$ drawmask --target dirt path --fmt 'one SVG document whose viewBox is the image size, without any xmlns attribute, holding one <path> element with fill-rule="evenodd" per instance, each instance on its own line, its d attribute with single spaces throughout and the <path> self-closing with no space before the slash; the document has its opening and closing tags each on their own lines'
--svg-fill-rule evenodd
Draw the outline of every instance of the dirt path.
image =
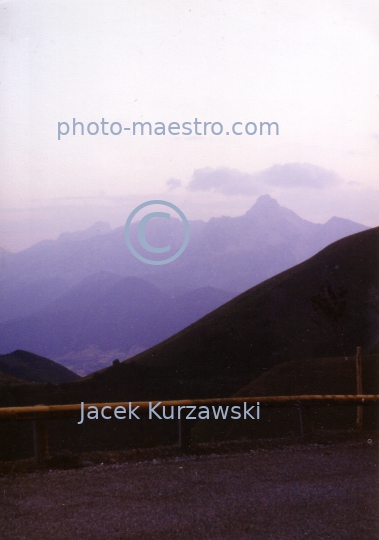
<svg viewBox="0 0 379 540">
<path fill-rule="evenodd" d="M 376 448 L 341 444 L 329 447 L 318 445 L 290 447 L 285 449 L 259 450 L 234 455 L 175 458 L 171 460 L 90 467 L 78 470 L 42 472 L 22 476 L 0 478 L 0 537 L 4 540 L 187 540 L 305 540 L 379 540 L 379 513 L 378 452 Z"/>
</svg>

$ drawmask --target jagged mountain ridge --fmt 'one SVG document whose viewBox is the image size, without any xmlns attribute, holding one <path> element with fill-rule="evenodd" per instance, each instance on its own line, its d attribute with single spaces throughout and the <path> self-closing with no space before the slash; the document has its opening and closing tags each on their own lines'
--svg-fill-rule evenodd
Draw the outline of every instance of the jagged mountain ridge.
<svg viewBox="0 0 379 540">
<path fill-rule="evenodd" d="M 378 345 L 379 251 L 379 227 L 337 241 L 306 261 L 248 290 L 168 339 L 128 360 L 110 367 L 67 387 L 64 398 L 73 403 L 83 401 L 151 400 L 222 397 L 233 394 L 249 383 L 266 369 L 293 360 L 341 356 L 340 345 L 330 324 L 315 324 L 311 298 L 319 292 L 321 284 L 328 283 L 336 290 L 341 286 L 347 289 L 346 313 L 340 323 L 347 355 L 355 354 L 357 345 L 361 346 L 364 354 L 374 351 Z M 46 388 L 44 392 L 44 401 L 53 403 L 63 397 Z"/>
<path fill-rule="evenodd" d="M 63 234 L 55 241 L 44 241 L 18 253 L 1 252 L 2 263 L 0 269 L 0 322 L 5 322 L 17 317 L 32 315 L 60 297 L 84 279 L 99 272 L 110 272 L 124 277 L 131 276 L 140 277 L 169 293 L 182 293 L 205 287 L 212 287 L 237 294 L 305 260 L 335 240 L 368 229 L 365 226 L 339 218 L 333 218 L 323 225 L 312 223 L 301 218 L 292 211 L 282 207 L 268 195 L 259 198 L 253 207 L 242 216 L 213 218 L 207 222 L 190 221 L 190 242 L 183 255 L 171 264 L 160 267 L 147 265 L 139 261 L 128 252 L 124 239 L 122 226 L 110 232 L 108 224 L 98 223 L 85 231 Z M 174 249 L 181 245 L 183 231 L 179 221 L 171 218 L 169 225 L 166 220 L 155 220 L 155 226 L 147 229 L 147 238 L 152 245 L 165 245 L 168 236 Z M 131 229 L 132 238 L 136 238 L 136 224 Z"/>
</svg>

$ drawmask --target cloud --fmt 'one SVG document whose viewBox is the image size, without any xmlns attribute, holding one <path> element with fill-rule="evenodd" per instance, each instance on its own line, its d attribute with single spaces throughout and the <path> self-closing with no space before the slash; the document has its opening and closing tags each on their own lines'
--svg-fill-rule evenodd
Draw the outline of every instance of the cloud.
<svg viewBox="0 0 379 540">
<path fill-rule="evenodd" d="M 256 179 L 261 181 L 266 185 L 284 188 L 299 188 L 324 189 L 329 187 L 333 187 L 341 183 L 341 178 L 333 171 L 307 163 L 287 163 L 282 165 L 275 165 L 267 169 L 260 172 L 255 175 Z"/>
<path fill-rule="evenodd" d="M 221 193 L 225 195 L 256 195 L 260 193 L 260 189 L 255 180 L 255 174 L 243 173 L 238 170 L 225 167 L 214 169 L 208 167 L 200 169 L 196 169 L 187 187 L 188 191 L 213 191 Z"/>
<path fill-rule="evenodd" d="M 244 173 L 238 170 L 225 167 L 215 169 L 208 167 L 195 170 L 187 187 L 188 191 L 212 191 L 221 193 L 225 195 L 257 195 L 267 191 L 267 186 L 284 189 L 293 188 L 326 189 L 324 188 L 333 187 L 341 183 L 341 179 L 335 172 L 307 163 L 289 163 L 281 165 L 275 165 L 257 173 Z"/>
<path fill-rule="evenodd" d="M 167 180 L 166 184 L 169 188 L 170 191 L 175 189 L 181 187 L 182 183 L 181 180 L 173 178 L 169 178 L 171 179 Z"/>
</svg>

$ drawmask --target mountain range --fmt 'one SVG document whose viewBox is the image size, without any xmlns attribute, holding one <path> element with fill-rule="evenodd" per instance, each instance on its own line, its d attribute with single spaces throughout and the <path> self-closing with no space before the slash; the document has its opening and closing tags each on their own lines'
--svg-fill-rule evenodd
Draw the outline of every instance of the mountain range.
<svg viewBox="0 0 379 540">
<path fill-rule="evenodd" d="M 162 290 L 140 278 L 134 277 L 123 277 L 105 272 L 100 272 L 87 278 L 34 315 L 9 321 L 0 325 L 0 353 L 19 348 L 32 351 L 37 354 L 56 359 L 65 366 L 83 375 L 109 365 L 114 358 L 107 356 L 101 362 L 101 351 L 109 351 L 113 354 L 126 359 L 128 351 L 139 352 L 148 348 L 171 336 L 231 299 L 233 294 L 207 287 L 176 297 L 172 297 Z M 90 354 L 84 363 L 83 355 L 89 350 Z"/>
<path fill-rule="evenodd" d="M 242 216 L 213 218 L 207 222 L 190 221 L 190 242 L 184 254 L 171 264 L 163 266 L 150 266 L 139 261 L 128 252 L 121 227 L 112 231 L 108 225 L 100 222 L 85 231 L 63 234 L 56 240 L 46 240 L 18 253 L 1 252 L 0 281 L 0 354 L 16 349 L 25 349 L 57 360 L 82 375 L 110 364 L 115 356 L 125 358 L 159 343 L 223 304 L 240 293 L 302 262 L 336 240 L 367 229 L 364 225 L 334 217 L 323 225 L 307 222 L 266 195 L 259 198 L 253 207 Z M 165 245 L 168 237 L 174 250 L 181 245 L 182 230 L 180 221 L 171 218 L 169 225 L 166 220 L 156 220 L 153 228 L 147 228 L 147 239 L 153 245 Z M 131 229 L 131 238 L 136 240 L 137 230 L 135 223 Z"/>
<path fill-rule="evenodd" d="M 160 400 L 167 399 L 224 397 L 232 395 L 267 370 L 277 365 L 294 360 L 301 361 L 312 358 L 338 357 L 342 355 L 341 340 L 348 355 L 354 355 L 357 346 L 361 346 L 364 354 L 377 350 L 379 342 L 379 227 L 337 241 L 306 261 L 269 279 L 238 296 L 166 340 L 124 362 L 116 362 L 111 366 L 66 386 L 64 394 L 55 392 L 53 388 L 40 389 L 35 399 L 43 399 L 45 403 L 59 402 L 62 398 L 68 402 Z M 333 295 L 345 290 L 346 310 L 340 312 L 339 328 L 340 336 L 336 336 L 333 320 L 314 311 L 312 298 L 323 290 L 325 284 L 333 294 L 328 298 L 333 306 Z"/>
</svg>

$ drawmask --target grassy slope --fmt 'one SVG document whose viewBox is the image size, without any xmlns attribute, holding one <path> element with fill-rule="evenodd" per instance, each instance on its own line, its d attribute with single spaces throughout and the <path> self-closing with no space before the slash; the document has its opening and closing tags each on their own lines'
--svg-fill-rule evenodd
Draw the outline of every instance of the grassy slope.
<svg viewBox="0 0 379 540">
<path fill-rule="evenodd" d="M 266 373 L 256 379 L 235 394 L 240 397 L 253 396 L 300 395 L 305 394 L 356 394 L 356 362 L 355 357 L 349 357 L 347 361 L 343 357 L 299 360 L 289 362 L 276 366 Z M 379 365 L 379 354 L 372 354 L 363 356 L 362 368 L 363 394 L 379 394 L 379 379 L 378 375 Z"/>
<path fill-rule="evenodd" d="M 324 282 L 329 282 L 335 287 L 343 285 L 348 289 L 347 300 L 347 316 L 343 326 L 346 346 L 351 355 L 357 345 L 363 345 L 367 350 L 374 345 L 368 303 L 369 290 L 379 286 L 379 228 L 371 230 L 348 237 L 329 246 L 307 261 L 266 281 L 244 293 L 164 342 L 135 357 L 135 361 L 150 366 L 158 365 L 188 375 L 198 373 L 209 374 L 253 371 L 257 365 L 269 368 L 276 364 L 296 358 L 319 357 L 323 354 L 336 356 L 341 352 L 331 329 L 317 327 L 312 320 L 313 312 L 310 299 Z"/>
</svg>

